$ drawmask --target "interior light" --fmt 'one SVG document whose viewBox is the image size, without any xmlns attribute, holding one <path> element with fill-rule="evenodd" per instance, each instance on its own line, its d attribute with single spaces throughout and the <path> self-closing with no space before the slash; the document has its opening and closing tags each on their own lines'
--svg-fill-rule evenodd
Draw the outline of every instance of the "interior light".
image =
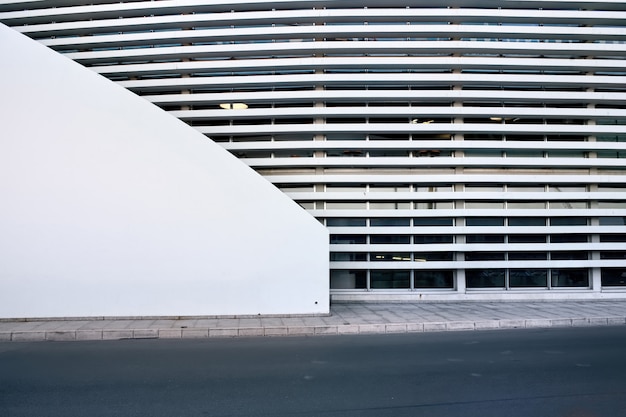
<svg viewBox="0 0 626 417">
<path fill-rule="evenodd" d="M 500 117 L 490 117 L 490 120 L 495 121 L 502 121 L 502 118 Z"/>
<path fill-rule="evenodd" d="M 248 105 L 244 103 L 222 103 L 218 106 L 223 109 L 234 110 L 238 110 L 247 109 Z"/>
</svg>

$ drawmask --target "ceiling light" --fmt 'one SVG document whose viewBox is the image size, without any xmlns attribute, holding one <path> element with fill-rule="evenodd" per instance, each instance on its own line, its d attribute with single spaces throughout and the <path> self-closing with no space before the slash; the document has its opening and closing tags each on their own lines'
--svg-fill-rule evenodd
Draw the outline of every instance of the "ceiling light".
<svg viewBox="0 0 626 417">
<path fill-rule="evenodd" d="M 223 103 L 218 106 L 223 109 L 234 110 L 238 110 L 247 109 L 248 105 L 244 103 Z"/>
</svg>

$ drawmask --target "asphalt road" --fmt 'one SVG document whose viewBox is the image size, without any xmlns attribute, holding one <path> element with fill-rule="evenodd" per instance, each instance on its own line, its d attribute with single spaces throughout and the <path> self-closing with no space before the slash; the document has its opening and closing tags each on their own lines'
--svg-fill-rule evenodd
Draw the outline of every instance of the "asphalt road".
<svg viewBox="0 0 626 417">
<path fill-rule="evenodd" d="M 181 340 L 143 340 L 79 342 L 0 343 L 0 417 L 24 416 L 152 416 L 302 416 L 383 417 L 387 416 L 504 417 L 626 417 L 626 327 L 609 327 L 356 336 L 328 336 L 304 338 L 272 338 Z"/>
</svg>

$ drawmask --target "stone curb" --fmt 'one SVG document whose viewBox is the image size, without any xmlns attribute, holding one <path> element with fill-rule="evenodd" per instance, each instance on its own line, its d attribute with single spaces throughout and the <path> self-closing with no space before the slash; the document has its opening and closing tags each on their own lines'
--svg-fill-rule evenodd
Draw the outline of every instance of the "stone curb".
<svg viewBox="0 0 626 417">
<path fill-rule="evenodd" d="M 616 325 L 626 325 L 626 317 L 589 317 L 585 318 L 527 319 L 508 319 L 473 321 L 412 322 L 407 323 L 321 325 L 313 326 L 282 326 L 227 328 L 175 328 L 163 329 L 83 330 L 20 331 L 0 331 L 0 342 L 71 341 L 118 340 L 129 339 L 195 339 L 249 337 L 304 336 L 360 334 L 379 334 L 456 331 L 473 331 L 507 329 L 555 328 L 570 327 L 582 327 Z"/>
</svg>

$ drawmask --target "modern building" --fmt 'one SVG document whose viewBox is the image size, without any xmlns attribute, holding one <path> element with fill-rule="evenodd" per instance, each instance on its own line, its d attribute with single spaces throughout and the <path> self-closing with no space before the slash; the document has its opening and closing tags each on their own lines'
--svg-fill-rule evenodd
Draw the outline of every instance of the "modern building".
<svg viewBox="0 0 626 417">
<path fill-rule="evenodd" d="M 89 1 L 1 1 L 1 22 L 137 94 L 195 128 L 246 163 L 324 224 L 330 232 L 330 293 L 333 300 L 391 300 L 540 299 L 626 297 L 626 3 L 620 0 L 525 0 L 375 1 L 371 0 Z"/>
</svg>

